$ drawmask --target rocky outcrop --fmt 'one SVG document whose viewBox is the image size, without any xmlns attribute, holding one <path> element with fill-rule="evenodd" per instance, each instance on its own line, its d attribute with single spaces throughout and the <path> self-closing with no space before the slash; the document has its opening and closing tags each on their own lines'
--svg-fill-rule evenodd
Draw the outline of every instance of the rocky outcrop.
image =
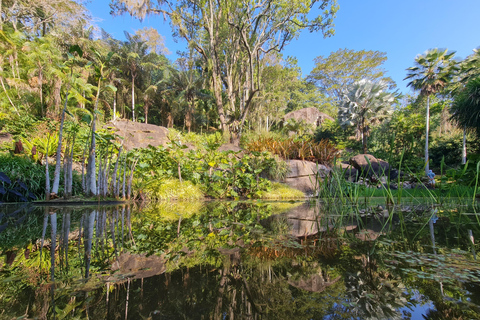
<svg viewBox="0 0 480 320">
<path fill-rule="evenodd" d="M 106 126 L 113 129 L 123 140 L 124 149 L 130 150 L 134 148 L 145 148 L 151 145 L 156 147 L 161 145 L 165 146 L 169 141 L 168 136 L 168 129 L 157 125 L 134 122 L 126 120 L 118 120 L 108 123 Z"/>
<path fill-rule="evenodd" d="M 359 176 L 371 179 L 373 178 L 378 180 L 380 177 L 384 176 L 394 179 L 398 176 L 398 172 L 390 167 L 389 163 L 383 160 L 375 158 L 375 157 L 369 154 L 360 154 L 351 158 L 349 162 L 351 166 L 358 170 Z"/>
<path fill-rule="evenodd" d="M 325 120 L 329 120 L 334 121 L 334 119 L 328 115 L 319 111 L 319 110 L 313 107 L 305 108 L 287 113 L 284 117 L 284 120 L 287 121 L 290 119 L 294 119 L 298 122 L 303 121 L 316 127 L 320 126 Z"/>
<path fill-rule="evenodd" d="M 319 179 L 323 179 L 330 173 L 331 169 L 323 165 L 317 164 L 313 162 L 308 161 L 296 160 L 287 160 L 286 162 L 289 168 L 289 172 L 284 182 L 291 187 L 299 190 L 307 194 L 312 195 L 318 189 L 318 185 Z"/>
</svg>

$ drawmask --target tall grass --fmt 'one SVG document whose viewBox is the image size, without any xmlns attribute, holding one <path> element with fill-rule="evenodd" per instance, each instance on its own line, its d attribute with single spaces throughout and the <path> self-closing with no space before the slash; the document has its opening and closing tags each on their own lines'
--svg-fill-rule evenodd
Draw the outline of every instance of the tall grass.
<svg viewBox="0 0 480 320">
<path fill-rule="evenodd" d="M 383 198 L 386 203 L 395 204 L 400 204 L 405 201 L 410 202 L 417 202 L 444 203 L 460 199 L 471 199 L 475 202 L 479 186 L 480 168 L 480 162 L 477 163 L 475 181 L 475 186 L 463 185 L 457 181 L 445 182 L 437 184 L 434 188 L 427 186 L 419 175 L 414 174 L 409 168 L 405 168 L 408 173 L 403 179 L 400 173 L 402 168 L 401 161 L 398 169 L 399 175 L 395 180 L 397 188 L 393 188 L 392 181 L 388 178 L 386 182 L 375 185 L 367 186 L 358 182 L 348 182 L 346 175 L 346 171 L 337 166 L 333 167 L 329 175 L 322 180 L 317 172 L 316 178 L 318 183 L 315 192 L 318 198 L 326 202 L 335 202 L 344 204 L 351 203 L 356 204 L 362 202 L 368 203 L 370 198 Z M 415 188 L 404 188 L 404 181 L 409 181 L 410 184 L 414 184 Z M 384 171 L 385 176 L 388 177 L 388 173 Z M 367 178 L 362 182 L 367 183 Z"/>
</svg>

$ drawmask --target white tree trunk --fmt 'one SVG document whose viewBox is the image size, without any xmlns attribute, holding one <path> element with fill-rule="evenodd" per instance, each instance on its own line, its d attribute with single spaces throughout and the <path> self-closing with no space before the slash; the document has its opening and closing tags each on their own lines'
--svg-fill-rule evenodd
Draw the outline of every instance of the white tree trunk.
<svg viewBox="0 0 480 320">
<path fill-rule="evenodd" d="M 54 174 L 54 179 L 52 189 L 52 193 L 57 194 L 58 194 L 59 184 L 60 179 L 61 161 L 62 139 L 63 135 L 63 131 L 66 109 L 67 109 L 68 95 L 68 90 L 66 96 L 65 101 L 64 108 L 61 115 L 61 119 L 59 133 L 59 140 L 56 152 L 56 162 Z"/>
<path fill-rule="evenodd" d="M 428 96 L 427 99 L 426 118 L 426 132 L 425 151 L 425 173 L 428 174 L 429 170 L 429 148 L 428 150 L 429 144 L 429 119 L 430 117 L 429 110 L 430 96 Z"/>
<path fill-rule="evenodd" d="M 466 127 L 464 127 L 463 133 L 463 137 L 462 154 L 462 164 L 466 164 L 467 151 L 466 148 Z"/>
<path fill-rule="evenodd" d="M 135 121 L 135 105 L 134 88 L 135 79 L 132 75 L 132 88 L 131 92 L 132 98 L 132 119 L 134 123 Z"/>
</svg>

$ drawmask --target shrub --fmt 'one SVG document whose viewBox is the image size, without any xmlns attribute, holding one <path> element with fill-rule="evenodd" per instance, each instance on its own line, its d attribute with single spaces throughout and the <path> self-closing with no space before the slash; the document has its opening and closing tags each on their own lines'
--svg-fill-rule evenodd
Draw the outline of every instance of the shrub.
<svg viewBox="0 0 480 320">
<path fill-rule="evenodd" d="M 142 191 L 147 200 L 154 201 L 165 200 L 178 199 L 183 200 L 200 199 L 204 197 L 204 195 L 200 188 L 189 181 L 185 181 L 181 182 L 177 179 L 168 179 L 164 180 L 153 180 L 149 183 L 146 186 Z"/>
<path fill-rule="evenodd" d="M 280 156 L 285 159 L 293 160 L 294 159 L 311 161 L 321 163 L 319 164 L 331 165 L 333 161 L 338 154 L 338 150 L 327 140 L 323 140 L 316 142 L 311 137 L 292 137 L 284 139 L 276 139 L 268 137 L 264 138 L 260 138 L 257 140 L 246 144 L 246 149 L 252 151 L 260 152 L 267 151 Z"/>
<path fill-rule="evenodd" d="M 9 154 L 2 154 L 0 157 L 0 172 L 4 173 L 9 178 L 10 184 L 4 181 L 0 183 L 0 185 L 7 190 L 14 190 L 20 193 L 22 197 L 15 192 L 9 192 L 9 194 L 0 194 L 0 201 L 29 201 L 37 199 L 44 199 L 45 193 L 45 167 L 37 163 L 26 157 L 20 156 L 13 156 Z M 73 174 L 73 187 L 72 191 L 73 195 L 81 193 L 81 179 L 77 174 Z M 60 186 L 63 186 L 63 173 L 60 174 Z M 50 179 L 53 180 L 54 170 L 50 170 Z M 61 188 L 60 193 L 64 191 Z"/>
<path fill-rule="evenodd" d="M 301 191 L 280 183 L 272 183 L 272 187 L 271 190 L 266 192 L 262 194 L 261 198 L 264 199 L 290 199 L 305 198 L 305 194 Z"/>
</svg>

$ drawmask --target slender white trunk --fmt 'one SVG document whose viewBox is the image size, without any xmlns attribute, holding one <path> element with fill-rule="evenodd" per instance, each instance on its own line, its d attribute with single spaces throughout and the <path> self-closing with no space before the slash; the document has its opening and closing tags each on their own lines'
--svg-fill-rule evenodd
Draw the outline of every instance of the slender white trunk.
<svg viewBox="0 0 480 320">
<path fill-rule="evenodd" d="M 63 131 L 66 109 L 67 109 L 68 95 L 68 89 L 67 91 L 65 101 L 64 108 L 61 115 L 61 119 L 59 133 L 59 140 L 56 152 L 56 162 L 54 175 L 54 179 L 52 189 L 52 193 L 57 194 L 58 194 L 59 184 L 60 179 L 61 161 L 62 139 L 63 135 Z"/>
<path fill-rule="evenodd" d="M 462 164 L 466 164 L 467 151 L 466 148 L 466 127 L 464 127 L 463 132 L 463 136 L 462 153 Z"/>
<path fill-rule="evenodd" d="M 132 98 L 132 119 L 135 123 L 135 104 L 134 87 L 135 79 L 132 75 L 132 88 L 131 92 Z"/>
<path fill-rule="evenodd" d="M 113 121 L 117 120 L 116 119 L 116 92 L 114 93 L 113 108 Z"/>
<path fill-rule="evenodd" d="M 429 144 L 429 121 L 430 115 L 429 110 L 430 96 L 428 96 L 427 99 L 426 118 L 426 131 L 425 150 L 425 173 L 428 174 L 429 170 L 429 148 L 428 150 Z"/>
</svg>

